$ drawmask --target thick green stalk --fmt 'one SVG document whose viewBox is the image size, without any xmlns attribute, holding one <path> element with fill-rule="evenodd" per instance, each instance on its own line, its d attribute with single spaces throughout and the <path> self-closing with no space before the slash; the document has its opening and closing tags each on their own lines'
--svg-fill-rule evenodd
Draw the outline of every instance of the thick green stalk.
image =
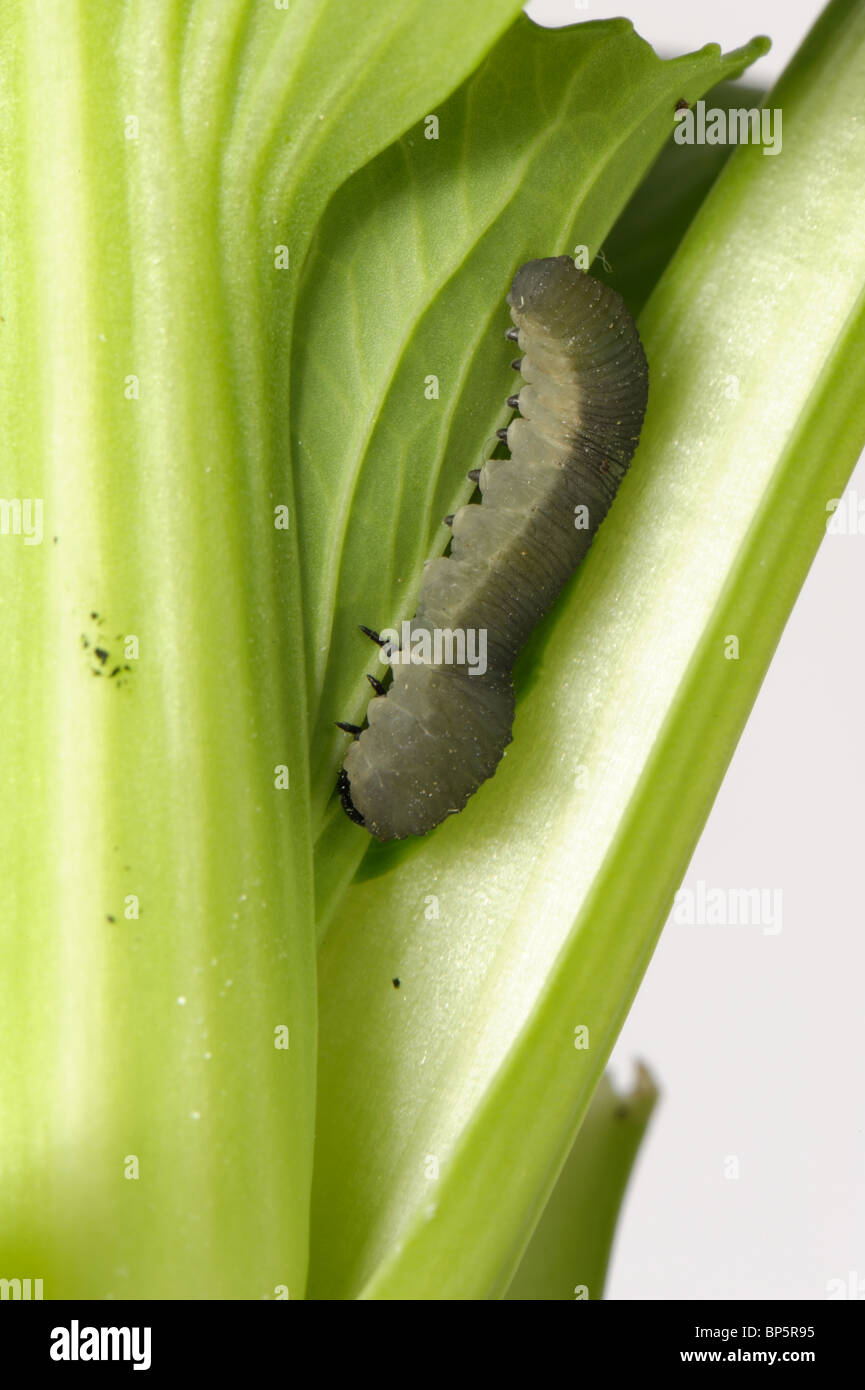
<svg viewBox="0 0 865 1390">
<path fill-rule="evenodd" d="M 298 595 L 274 582 L 285 561 L 286 535 L 274 528 L 267 451 L 247 447 L 238 399 L 241 376 L 262 377 L 261 347 L 233 336 L 223 275 L 217 168 L 186 152 L 177 101 L 179 8 L 132 5 L 119 27 L 109 6 L 20 6 L 5 38 L 4 89 L 13 102 L 4 175 L 4 495 L 44 499 L 44 542 L 29 549 L 14 534 L 2 537 L 5 716 L 3 850 L 8 892 L 3 924 L 2 1181 L 0 1219 L 4 1273 L 43 1277 L 46 1297 L 266 1296 L 303 1290 L 314 1054 L 312 958 L 302 905 L 310 902 L 302 737 L 287 738 L 296 709 L 272 618 L 288 633 L 298 616 Z M 275 765 L 289 764 L 291 789 L 276 788 Z"/>
<path fill-rule="evenodd" d="M 516 0 L 495 0 L 467 24 L 458 3 L 385 7 L 338 0 L 299 0 L 286 9 L 252 0 L 35 0 L 7 5 L 0 28 L 0 368 L 3 494 L 0 584 L 4 892 L 0 971 L 0 1275 L 43 1278 L 45 1297 L 298 1297 L 304 1292 L 314 1103 L 315 1001 L 303 625 L 289 449 L 286 364 L 297 275 L 319 214 L 336 186 L 465 76 L 517 8 Z M 41 503 L 44 537 L 23 533 Z M 382 103 L 383 73 L 391 74 L 391 100 Z"/>
</svg>

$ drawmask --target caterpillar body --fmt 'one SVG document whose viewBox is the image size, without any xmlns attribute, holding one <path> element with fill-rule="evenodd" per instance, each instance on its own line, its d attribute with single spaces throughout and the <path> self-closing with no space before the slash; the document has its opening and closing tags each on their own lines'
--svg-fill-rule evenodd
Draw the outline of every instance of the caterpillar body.
<svg viewBox="0 0 865 1390">
<path fill-rule="evenodd" d="M 338 780 L 345 812 L 380 841 L 424 834 L 462 807 L 481 783 L 492 776 L 510 739 L 515 709 L 511 671 L 519 651 L 587 551 L 635 452 L 647 403 L 648 367 L 636 327 L 619 294 L 577 268 L 567 255 L 530 261 L 518 270 L 507 298 L 522 359 L 515 362 L 525 384 L 508 402 L 520 411 L 504 432 L 511 458 L 488 460 L 474 477 L 483 500 L 461 507 L 449 520 L 453 534 L 449 555 L 430 561 L 424 569 L 414 620 L 403 625 L 403 641 L 387 645 L 394 676 L 387 691 L 374 679 L 366 729 L 340 725 L 355 735 Z M 482 634 L 486 662 L 469 665 L 454 633 Z"/>
</svg>

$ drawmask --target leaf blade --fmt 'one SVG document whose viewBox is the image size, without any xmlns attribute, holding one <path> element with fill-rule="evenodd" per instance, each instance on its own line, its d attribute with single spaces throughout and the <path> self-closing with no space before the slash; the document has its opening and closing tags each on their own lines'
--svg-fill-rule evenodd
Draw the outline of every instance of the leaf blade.
<svg viewBox="0 0 865 1390">
<path fill-rule="evenodd" d="M 547 1175 L 563 1163 L 597 1077 L 596 1062 L 575 1082 L 573 1041 L 575 983 L 589 987 L 597 959 L 564 962 L 575 904 L 592 875 L 573 880 L 568 813 L 581 798 L 549 775 L 552 741 L 567 737 L 573 714 L 569 698 L 533 706 L 534 688 L 525 691 L 514 744 L 496 778 L 479 791 L 467 810 L 401 858 L 380 860 L 379 875 L 353 885 L 329 930 L 321 952 L 322 1028 L 322 1090 L 314 1192 L 313 1297 L 488 1297 L 505 1289 L 547 1193 L 537 1169 L 510 1171 L 514 1137 L 532 1129 L 531 1161 Z M 685 63 L 694 86 L 718 80 L 718 56 L 702 54 L 676 65 L 661 79 L 650 60 L 651 105 L 668 112 L 640 141 L 623 199 L 667 134 Z M 471 348 L 483 341 L 495 275 L 479 258 L 468 257 L 458 313 L 456 289 L 428 342 L 446 342 L 445 324 L 467 321 Z M 502 260 L 561 249 L 532 243 L 531 217 L 544 167 L 540 164 L 498 252 Z M 352 872 L 359 849 L 339 849 L 363 834 L 340 822 L 318 841 L 323 894 L 339 868 Z M 365 574 L 352 564 L 350 592 L 334 603 L 342 621 L 375 623 L 375 613 L 349 614 L 364 593 L 381 594 L 381 558 L 373 555 Z M 628 1003 L 619 996 L 592 1015 L 593 1059 L 608 1050 Z M 429 542 L 406 522 L 406 575 L 395 565 L 390 583 L 420 570 Z M 615 200 L 586 224 L 567 202 L 560 225 L 577 216 L 586 241 L 596 245 L 616 211 Z M 480 369 L 467 418 L 490 419 L 488 382 L 500 379 L 498 361 L 485 377 Z M 399 515 L 435 516 L 435 488 L 423 477 Z M 637 981 L 629 942 L 608 963 L 608 973 Z M 450 423 L 452 481 L 467 466 L 455 425 Z M 357 502 L 359 566 L 362 538 L 377 509 Z M 550 1085 L 560 1091 L 547 1113 L 529 1102 Z M 511 769 L 521 742 L 522 791 L 514 795 Z M 488 1210 L 494 1193 L 498 1212 L 481 1231 L 471 1214 Z M 556 617 L 565 627 L 574 625 L 573 592 Z M 404 381 L 391 408 L 403 418 L 409 391 Z M 596 36 L 626 33 L 621 27 L 588 26 Z M 541 740 L 541 760 L 532 764 L 532 728 Z M 569 161 L 567 138 L 556 151 L 557 169 Z M 423 1174 L 427 1157 L 442 1173 L 437 1180 Z M 331 772 L 323 751 L 321 796 Z M 316 316 L 330 324 L 339 310 L 335 307 Z M 469 1230 L 472 1262 L 461 1259 Z M 581 186 L 595 196 L 590 170 Z M 332 668 L 338 670 L 340 641 L 336 641 Z M 424 359 L 421 353 L 413 367 L 416 382 Z M 333 567 L 316 566 L 328 583 Z M 541 935 L 530 921 L 546 921 Z M 597 89 L 588 87 L 589 112 Z M 564 763 L 574 752 L 566 740 Z"/>
</svg>

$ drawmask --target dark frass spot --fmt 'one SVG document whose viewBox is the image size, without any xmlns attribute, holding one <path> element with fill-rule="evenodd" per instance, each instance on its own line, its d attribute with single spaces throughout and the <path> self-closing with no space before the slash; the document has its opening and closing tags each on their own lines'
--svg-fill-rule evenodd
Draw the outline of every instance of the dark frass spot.
<svg viewBox="0 0 865 1390">
<path fill-rule="evenodd" d="M 106 920 L 110 923 L 115 923 L 115 917 L 110 914 L 106 914 Z"/>
<path fill-rule="evenodd" d="M 118 688 L 125 685 L 127 674 L 131 672 L 131 665 L 122 661 L 123 633 L 117 633 L 115 640 L 120 647 L 119 651 L 113 643 L 109 646 L 104 635 L 105 619 L 96 609 L 89 611 L 90 624 L 94 625 L 80 634 L 81 647 L 89 654 L 88 665 L 93 675 L 106 675 Z M 100 634 L 99 627 L 104 630 Z"/>
<path fill-rule="evenodd" d="M 684 98 L 680 98 L 677 102 L 675 107 L 676 111 L 682 110 L 686 110 L 690 109 L 689 102 Z"/>
<path fill-rule="evenodd" d="M 392 981 L 393 987 L 399 990 L 401 982 L 399 978 L 395 977 Z"/>
</svg>

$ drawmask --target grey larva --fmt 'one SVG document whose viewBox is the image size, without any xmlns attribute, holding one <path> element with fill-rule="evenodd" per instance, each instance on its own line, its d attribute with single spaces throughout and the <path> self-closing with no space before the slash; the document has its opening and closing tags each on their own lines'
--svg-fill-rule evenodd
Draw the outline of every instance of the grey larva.
<svg viewBox="0 0 865 1390">
<path fill-rule="evenodd" d="M 447 522 L 452 528 L 450 555 L 430 561 L 423 573 L 415 618 L 403 625 L 400 639 L 384 634 L 394 678 L 387 690 L 373 677 L 367 729 L 340 725 L 355 736 L 340 774 L 339 790 L 346 813 L 381 841 L 424 834 L 463 806 L 479 785 L 493 774 L 510 739 L 515 707 L 511 671 L 521 647 L 586 553 L 636 450 L 647 400 L 648 368 L 636 327 L 620 296 L 561 256 L 530 261 L 518 270 L 507 297 L 522 358 L 514 363 L 525 383 L 507 403 L 521 412 L 500 435 L 508 442 L 511 458 L 490 460 L 469 475 L 478 485 L 483 501 L 462 506 Z"/>
</svg>

